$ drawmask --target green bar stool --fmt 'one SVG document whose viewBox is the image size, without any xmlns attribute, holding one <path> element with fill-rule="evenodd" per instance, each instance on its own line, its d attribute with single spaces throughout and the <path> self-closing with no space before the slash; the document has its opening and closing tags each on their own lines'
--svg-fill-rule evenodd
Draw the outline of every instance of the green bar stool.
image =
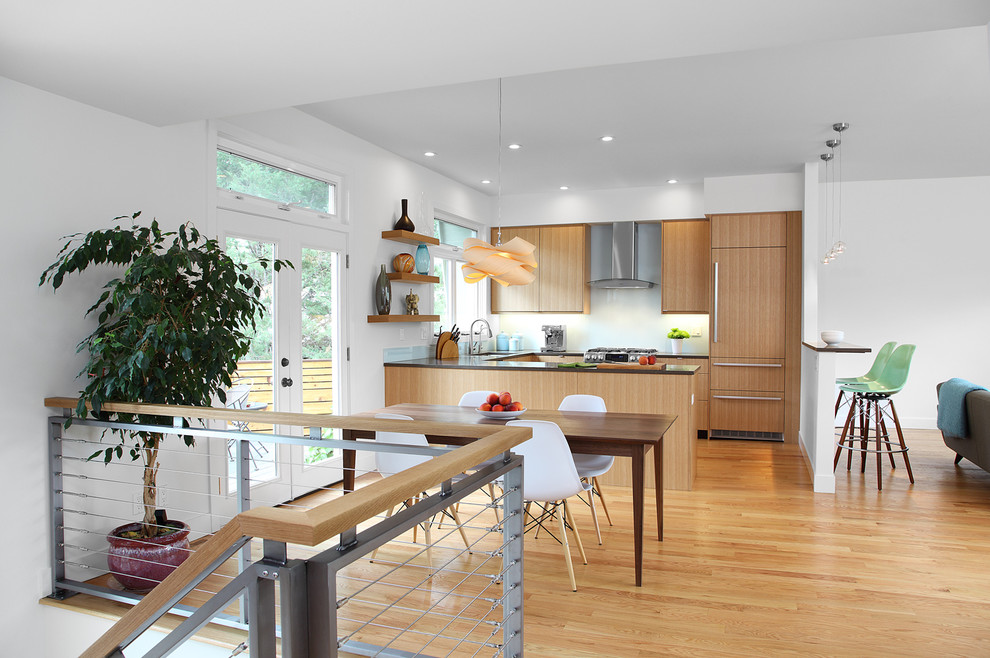
<svg viewBox="0 0 990 658">
<path fill-rule="evenodd" d="M 896 345 L 896 341 L 891 341 L 886 343 L 880 348 L 870 369 L 866 374 L 855 377 L 848 377 L 836 378 L 836 382 L 841 385 L 844 384 L 875 382 L 882 372 L 886 364 Z M 840 388 L 835 405 L 834 415 L 837 415 L 845 396 L 844 391 Z"/>
<path fill-rule="evenodd" d="M 902 390 L 907 380 L 911 362 L 916 346 L 912 344 L 903 344 L 894 349 L 880 374 L 875 380 L 842 384 L 839 390 L 852 395 L 852 401 L 838 442 L 833 465 L 833 470 L 837 465 L 843 450 L 848 450 L 847 471 L 851 468 L 852 451 L 861 452 L 861 472 L 865 472 L 867 453 L 876 453 L 878 490 L 882 490 L 882 453 L 887 452 L 892 468 L 895 468 L 894 452 L 902 453 L 910 482 L 914 484 L 914 480 L 901 427 L 892 398 L 894 394 Z M 888 417 L 893 421 L 897 435 L 897 446 L 892 440 L 887 428 Z M 877 445 L 872 449 L 869 444 L 871 437 Z M 874 436 L 870 436 L 870 426 L 874 425 Z"/>
</svg>

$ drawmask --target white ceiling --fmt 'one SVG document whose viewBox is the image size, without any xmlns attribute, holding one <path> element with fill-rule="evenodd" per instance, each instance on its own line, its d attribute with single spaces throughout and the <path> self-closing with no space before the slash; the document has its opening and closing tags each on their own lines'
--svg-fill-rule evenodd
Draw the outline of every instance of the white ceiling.
<svg viewBox="0 0 990 658">
<path fill-rule="evenodd" d="M 497 178 L 496 78 L 503 77 L 503 142 L 519 141 L 525 148 L 503 154 L 503 193 L 654 185 L 670 177 L 698 183 L 703 177 L 793 171 L 822 152 L 833 121 L 847 121 L 853 126 L 844 137 L 843 177 L 849 179 L 990 175 L 990 50 L 987 38 L 988 0 L 833 0 L 827 3 L 786 0 L 612 0 L 505 0 L 485 4 L 455 0 L 377 0 L 373 2 L 230 0 L 141 3 L 130 0 L 0 0 L 0 75 L 158 126 L 295 106 L 396 153 L 488 193 L 496 191 L 478 181 Z M 609 145 L 596 140 L 603 133 L 617 136 Z"/>
</svg>

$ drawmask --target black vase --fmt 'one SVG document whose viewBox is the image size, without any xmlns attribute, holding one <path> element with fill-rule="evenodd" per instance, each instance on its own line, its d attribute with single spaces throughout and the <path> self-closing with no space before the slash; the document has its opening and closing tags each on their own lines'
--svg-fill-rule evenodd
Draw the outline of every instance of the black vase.
<svg viewBox="0 0 990 658">
<path fill-rule="evenodd" d="M 374 288 L 376 310 L 378 315 L 387 315 L 390 313 L 391 295 L 392 297 L 391 282 L 386 273 L 384 264 L 383 264 L 379 275 L 376 280 Z"/>
<path fill-rule="evenodd" d="M 407 212 L 408 204 L 408 199 L 401 199 L 402 214 L 393 227 L 396 230 L 402 230 L 411 232 L 415 232 L 415 226 L 409 217 Z"/>
</svg>

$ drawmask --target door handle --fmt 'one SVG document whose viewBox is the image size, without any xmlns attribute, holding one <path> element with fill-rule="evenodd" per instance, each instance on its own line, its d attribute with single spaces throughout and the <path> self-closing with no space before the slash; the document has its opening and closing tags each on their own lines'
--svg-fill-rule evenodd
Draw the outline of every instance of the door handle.
<svg viewBox="0 0 990 658">
<path fill-rule="evenodd" d="M 294 384 L 292 379 L 287 377 L 283 377 L 281 380 L 281 386 L 284 387 L 290 387 Z"/>
<path fill-rule="evenodd" d="M 778 397 L 743 396 L 723 395 L 712 395 L 711 397 L 714 399 L 748 400 L 778 401 L 782 401 L 782 398 Z"/>
<path fill-rule="evenodd" d="M 713 335 L 712 339 L 714 343 L 718 343 L 718 317 L 719 295 L 719 265 L 717 261 L 714 264 L 714 274 L 713 327 Z"/>
<path fill-rule="evenodd" d="M 774 368 L 779 368 L 783 367 L 782 364 L 776 363 L 777 364 L 754 363 L 713 363 L 712 366 L 739 367 L 751 367 Z"/>
</svg>

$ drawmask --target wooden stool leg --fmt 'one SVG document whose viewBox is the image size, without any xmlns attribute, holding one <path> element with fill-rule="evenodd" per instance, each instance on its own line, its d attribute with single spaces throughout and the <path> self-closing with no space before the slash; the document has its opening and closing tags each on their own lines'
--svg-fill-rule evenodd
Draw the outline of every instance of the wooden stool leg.
<svg viewBox="0 0 990 658">
<path fill-rule="evenodd" d="M 854 407 L 851 403 L 850 409 L 847 415 L 839 441 L 837 445 L 833 465 L 833 471 L 834 471 L 840 458 L 841 452 L 844 446 L 848 431 L 849 431 L 853 416 Z M 848 452 L 851 456 L 851 451 Z"/>
<path fill-rule="evenodd" d="M 577 542 L 579 550 L 583 562 L 586 566 L 588 563 L 587 558 L 585 553 L 578 529 L 575 523 L 566 499 L 562 503 L 564 508 L 565 516 L 567 523 L 569 524 Z"/>
<path fill-rule="evenodd" d="M 878 483 L 878 491 L 882 490 L 882 456 L 883 450 L 882 443 L 883 439 L 880 429 L 881 422 L 879 400 L 872 400 L 875 417 L 875 434 L 877 447 L 876 460 Z"/>
<path fill-rule="evenodd" d="M 891 466 L 892 470 L 896 468 L 892 447 L 890 442 L 891 438 L 883 414 L 881 414 L 880 418 L 883 435 L 885 440 L 884 443 Z"/>
<path fill-rule="evenodd" d="M 915 482 L 907 452 L 907 447 L 905 443 L 902 431 L 893 401 L 891 398 L 890 403 L 890 409 L 897 433 L 900 445 L 903 451 L 902 454 L 903 455 L 910 482 L 913 484 Z"/>
<path fill-rule="evenodd" d="M 466 535 L 462 524 L 459 517 L 456 507 L 450 507 L 448 509 L 450 513 L 458 527 L 458 530 L 465 546 L 468 550 L 470 554 L 471 545 Z"/>
<path fill-rule="evenodd" d="M 603 544 L 601 536 L 598 516 L 594 500 L 594 492 L 592 488 L 587 491 L 589 505 L 591 508 L 593 520 L 599 545 Z"/>
<path fill-rule="evenodd" d="M 861 449 L 861 473 L 865 474 L 866 461 L 869 436 L 869 400 L 861 400 L 860 405 Z"/>
</svg>

